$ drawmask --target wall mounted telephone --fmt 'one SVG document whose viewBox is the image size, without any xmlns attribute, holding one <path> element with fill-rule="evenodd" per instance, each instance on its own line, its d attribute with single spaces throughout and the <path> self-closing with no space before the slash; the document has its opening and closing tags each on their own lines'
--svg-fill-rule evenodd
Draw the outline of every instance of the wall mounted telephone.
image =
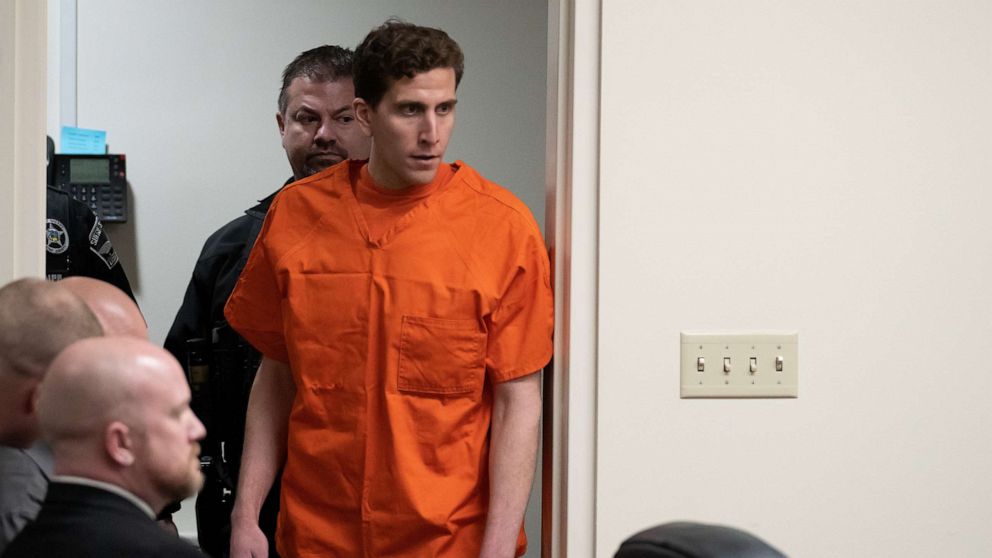
<svg viewBox="0 0 992 558">
<path fill-rule="evenodd" d="M 126 179 L 126 160 L 124 154 L 88 155 L 64 154 L 54 154 L 51 161 L 52 185 L 68 193 L 74 198 L 87 204 L 103 222 L 126 222 L 128 213 L 128 201 Z"/>
</svg>

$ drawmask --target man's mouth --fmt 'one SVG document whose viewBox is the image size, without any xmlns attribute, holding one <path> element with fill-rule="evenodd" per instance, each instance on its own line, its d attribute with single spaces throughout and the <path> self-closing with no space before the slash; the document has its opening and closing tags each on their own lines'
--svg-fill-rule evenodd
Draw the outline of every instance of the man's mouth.
<svg viewBox="0 0 992 558">
<path fill-rule="evenodd" d="M 433 155 L 413 155 L 410 157 L 413 161 L 415 166 L 426 168 L 433 166 L 437 161 L 440 157 Z"/>
<path fill-rule="evenodd" d="M 335 153 L 317 153 L 319 154 L 314 154 L 308 157 L 308 161 L 312 163 L 325 164 L 335 164 L 345 159 L 346 155 Z"/>
</svg>

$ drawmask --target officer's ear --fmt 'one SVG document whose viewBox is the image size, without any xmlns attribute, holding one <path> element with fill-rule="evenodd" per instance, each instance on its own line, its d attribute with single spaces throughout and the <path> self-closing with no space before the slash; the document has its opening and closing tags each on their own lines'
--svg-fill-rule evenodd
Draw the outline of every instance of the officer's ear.
<svg viewBox="0 0 992 558">
<path fill-rule="evenodd" d="M 282 113 L 277 111 L 276 116 L 277 123 L 281 137 L 285 135 L 285 121 L 284 117 Z"/>
</svg>

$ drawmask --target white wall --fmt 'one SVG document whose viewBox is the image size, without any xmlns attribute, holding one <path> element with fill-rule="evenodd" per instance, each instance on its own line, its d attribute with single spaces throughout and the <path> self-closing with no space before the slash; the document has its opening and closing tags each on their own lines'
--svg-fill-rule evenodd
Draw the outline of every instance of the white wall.
<svg viewBox="0 0 992 558">
<path fill-rule="evenodd" d="M 992 3 L 979 1 L 700 1 L 619 0 L 604 3 L 602 88 L 600 324 L 597 489 L 597 556 L 610 556 L 622 539 L 640 528 L 678 518 L 720 522 L 750 529 L 797 558 L 988 556 L 992 545 L 992 436 L 992 369 L 987 361 L 992 333 L 992 155 Z M 685 329 L 770 329 L 800 331 L 800 395 L 798 400 L 679 400 L 679 331 Z"/>
<path fill-rule="evenodd" d="M 280 186 L 291 173 L 281 148 L 274 115 L 282 68 L 299 52 L 324 43 L 355 47 L 370 29 L 392 15 L 445 29 L 464 49 L 467 67 L 459 92 L 458 122 L 448 159 L 462 159 L 516 193 L 530 206 L 539 222 L 544 219 L 547 3 L 522 0 L 499 2 L 443 0 L 391 1 L 222 1 L 78 0 L 78 83 L 77 126 L 107 130 L 111 153 L 125 153 L 132 190 L 130 223 L 108 227 L 148 321 L 153 342 L 162 342 L 175 314 L 202 243 L 211 232 Z M 539 507 L 531 507 L 528 530 L 539 550 Z"/>
</svg>

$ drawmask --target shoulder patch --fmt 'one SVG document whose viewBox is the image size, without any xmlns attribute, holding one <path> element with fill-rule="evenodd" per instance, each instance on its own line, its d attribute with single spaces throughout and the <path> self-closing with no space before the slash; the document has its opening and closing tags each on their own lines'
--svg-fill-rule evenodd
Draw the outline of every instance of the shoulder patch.
<svg viewBox="0 0 992 558">
<path fill-rule="evenodd" d="M 101 221 L 97 218 L 96 218 L 89 234 L 89 242 L 91 246 L 96 247 L 98 243 L 103 235 L 103 226 Z"/>
<path fill-rule="evenodd" d="M 111 242 L 105 233 L 101 221 L 97 217 L 89 234 L 90 251 L 100 258 L 110 270 L 119 262 L 119 258 L 115 251 Z"/>
<path fill-rule="evenodd" d="M 47 252 L 54 254 L 63 254 L 69 247 L 69 237 L 68 232 L 64 224 L 57 220 L 50 218 L 46 220 L 46 230 L 45 235 Z"/>
</svg>

